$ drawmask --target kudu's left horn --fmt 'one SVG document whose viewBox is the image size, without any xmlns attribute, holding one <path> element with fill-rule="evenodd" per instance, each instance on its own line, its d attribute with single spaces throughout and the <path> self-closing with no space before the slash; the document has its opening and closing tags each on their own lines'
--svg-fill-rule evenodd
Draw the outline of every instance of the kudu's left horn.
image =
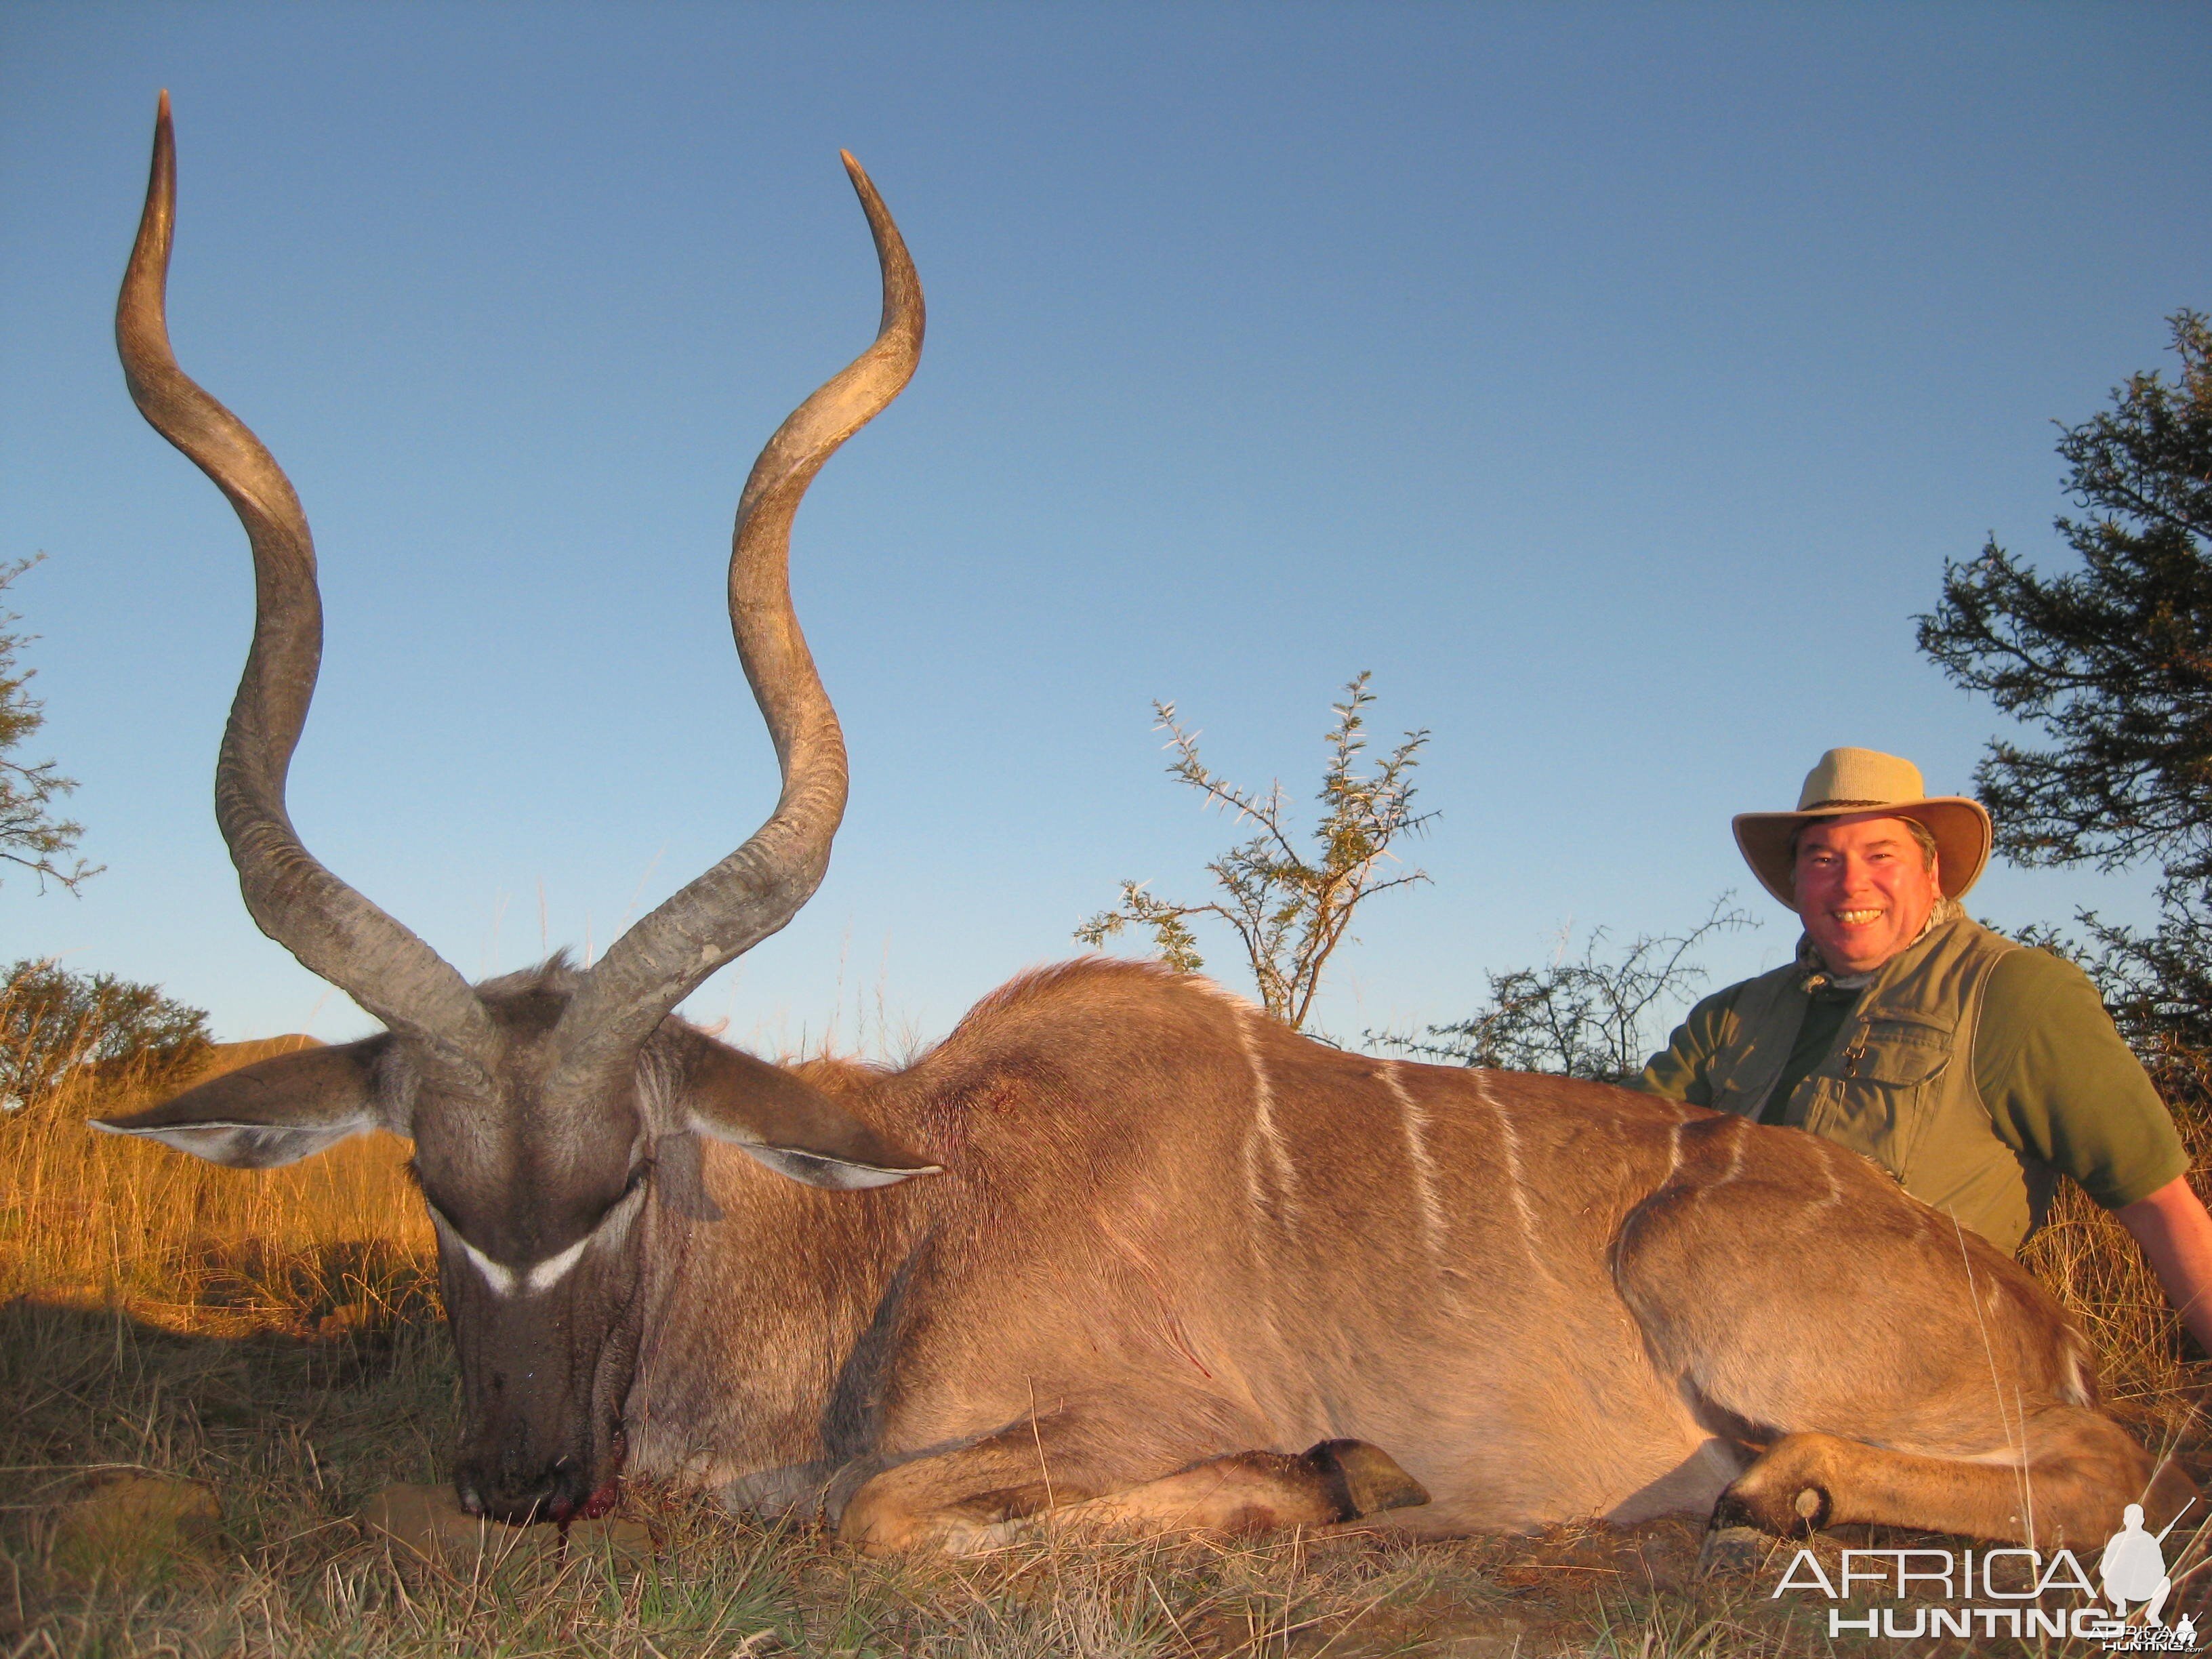
<svg viewBox="0 0 2212 1659">
<path fill-rule="evenodd" d="M 224 734 L 216 777 L 216 818 L 238 872 L 246 906 L 259 927 L 316 974 L 344 989 L 385 1024 L 427 1045 L 430 1054 L 476 1068 L 488 1057 L 493 1036 L 483 1008 L 466 981 L 416 936 L 328 871 L 304 848 L 284 804 L 286 777 L 317 681 L 323 629 L 312 538 L 296 494 L 280 467 L 248 428 L 179 369 L 170 345 L 164 310 L 174 208 L 174 150 L 168 96 L 161 94 L 146 204 L 116 309 L 118 346 L 132 398 L 149 422 L 206 473 L 234 505 L 252 544 L 258 606 L 253 640 Z"/>
<path fill-rule="evenodd" d="M 788 580 L 789 538 L 794 516 L 809 483 L 838 447 L 889 404 L 908 384 L 918 362 L 924 333 L 924 301 L 916 272 L 890 215 L 864 170 L 848 153 L 842 158 L 871 228 L 881 270 L 882 310 L 877 340 L 788 416 L 757 457 L 738 504 L 728 578 L 729 611 L 737 648 L 777 754 L 783 784 L 775 813 L 739 848 L 639 921 L 610 948 L 569 1004 L 560 1023 L 555 1085 L 586 1093 L 611 1070 L 628 1066 L 638 1044 L 708 975 L 788 922 L 821 882 L 848 795 L 848 765 L 842 735 L 792 605 Z"/>
</svg>

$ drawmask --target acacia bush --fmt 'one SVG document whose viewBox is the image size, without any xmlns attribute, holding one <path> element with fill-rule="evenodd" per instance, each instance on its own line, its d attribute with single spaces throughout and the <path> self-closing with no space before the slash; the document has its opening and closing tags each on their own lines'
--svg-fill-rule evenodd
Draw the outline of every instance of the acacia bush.
<svg viewBox="0 0 2212 1659">
<path fill-rule="evenodd" d="M 1364 670 L 1347 684 L 1324 740 L 1328 750 L 1318 799 L 1324 810 L 1312 830 L 1313 857 L 1300 851 L 1279 780 L 1264 793 L 1243 788 L 1215 774 L 1200 759 L 1196 732 L 1182 725 L 1173 702 L 1155 702 L 1156 730 L 1168 733 L 1175 756 L 1167 770 L 1236 820 L 1255 825 L 1258 834 L 1205 866 L 1224 896 L 1205 903 L 1176 903 L 1152 896 L 1142 881 L 1123 880 L 1121 904 L 1091 917 L 1074 931 L 1076 939 L 1097 949 L 1130 926 L 1152 930 L 1157 958 L 1177 972 L 1197 972 L 1204 964 L 1189 921 L 1206 916 L 1232 927 L 1244 951 L 1265 1012 L 1295 1030 L 1306 1030 L 1327 965 L 1363 905 L 1383 891 L 1428 882 L 1424 871 L 1399 869 L 1391 845 L 1402 836 L 1420 834 L 1434 814 L 1413 811 L 1413 774 L 1429 736 L 1427 730 L 1407 731 L 1390 751 L 1364 768 L 1367 709 L 1375 699 Z"/>
<path fill-rule="evenodd" d="M 210 1046 L 206 1012 L 167 996 L 159 988 L 106 975 L 70 973 L 51 959 L 24 959 L 8 969 L 0 982 L 0 1110 L 22 1112 L 50 1102 L 64 1082 L 87 1067 L 105 1073 L 131 1070 L 138 1080 L 151 1082 L 174 1074 L 203 1058 Z"/>
<path fill-rule="evenodd" d="M 1489 996 L 1463 1020 L 1428 1027 L 1421 1037 L 1369 1031 L 1368 1041 L 1441 1062 L 1490 1069 L 1548 1073 L 1620 1085 L 1638 1076 L 1649 1056 L 1666 1043 L 1670 1019 L 1680 1018 L 1710 978 L 1698 954 L 1711 939 L 1759 923 L 1750 914 L 1734 905 L 1732 891 L 1718 896 L 1704 921 L 1683 934 L 1642 935 L 1618 946 L 1604 927 L 1592 929 L 1579 956 L 1571 955 L 1566 934 L 1550 964 L 1488 972 Z"/>
<path fill-rule="evenodd" d="M 37 671 L 21 665 L 18 653 L 35 636 L 9 633 L 9 625 L 21 619 L 3 602 L 10 585 L 40 561 L 32 558 L 0 562 L 0 866 L 14 865 L 35 875 L 42 893 L 50 879 L 70 892 L 100 870 L 73 854 L 83 826 L 53 814 L 54 804 L 77 787 L 75 781 L 60 774 L 53 760 L 30 762 L 16 751 L 44 726 L 43 705 L 27 689 Z"/>
</svg>

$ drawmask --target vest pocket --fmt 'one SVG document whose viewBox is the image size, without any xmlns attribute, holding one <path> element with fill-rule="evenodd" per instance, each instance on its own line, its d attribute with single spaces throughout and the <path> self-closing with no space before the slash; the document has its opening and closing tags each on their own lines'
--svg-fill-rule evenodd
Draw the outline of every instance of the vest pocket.
<svg viewBox="0 0 2212 1659">
<path fill-rule="evenodd" d="M 1911 1018 L 1881 1018 L 1865 1022 L 1835 1058 L 1835 1069 L 1846 1082 L 1867 1082 L 1896 1087 L 1911 1087 L 1932 1082 L 1947 1069 L 1954 1053 L 1954 1034 L 1948 1028 Z"/>
<path fill-rule="evenodd" d="M 1901 1182 L 1909 1181 L 1912 1158 L 1954 1053 L 1953 1034 L 1948 1028 L 1911 1018 L 1884 1016 L 1868 1020 L 1851 1031 L 1841 1050 L 1815 1073 L 1806 1127 L 1869 1157 Z"/>
</svg>

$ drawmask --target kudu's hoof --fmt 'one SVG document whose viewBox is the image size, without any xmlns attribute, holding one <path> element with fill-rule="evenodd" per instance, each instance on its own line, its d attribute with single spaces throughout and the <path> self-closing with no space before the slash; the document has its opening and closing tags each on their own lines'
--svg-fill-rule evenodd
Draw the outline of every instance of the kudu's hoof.
<svg viewBox="0 0 2212 1659">
<path fill-rule="evenodd" d="M 1425 1504 L 1431 1500 L 1427 1490 L 1378 1447 L 1358 1439 L 1337 1439 L 1317 1443 L 1303 1456 L 1342 1497 L 1346 1521 L 1390 1510 Z"/>
</svg>

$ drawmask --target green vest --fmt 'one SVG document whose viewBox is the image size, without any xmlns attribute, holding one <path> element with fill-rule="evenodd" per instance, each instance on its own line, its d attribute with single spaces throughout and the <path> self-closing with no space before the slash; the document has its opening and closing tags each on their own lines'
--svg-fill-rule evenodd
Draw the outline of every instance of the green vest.
<svg viewBox="0 0 2212 1659">
<path fill-rule="evenodd" d="M 1973 1045 L 1989 975 L 1999 958 L 2019 946 L 1962 916 L 1938 926 L 1878 969 L 1843 1024 L 1832 1050 L 1793 1091 L 1783 1120 L 1856 1151 L 1886 1169 L 1916 1198 L 1951 1215 L 2007 1252 L 2014 1251 L 2047 1212 L 2056 1173 L 2001 1140 L 1976 1084 Z M 1714 1108 L 1757 1120 L 1791 1052 L 1810 1003 L 1802 966 L 1793 963 L 1748 981 L 1734 1000 L 1735 1035 L 1711 1060 L 1707 1074 Z"/>
</svg>

